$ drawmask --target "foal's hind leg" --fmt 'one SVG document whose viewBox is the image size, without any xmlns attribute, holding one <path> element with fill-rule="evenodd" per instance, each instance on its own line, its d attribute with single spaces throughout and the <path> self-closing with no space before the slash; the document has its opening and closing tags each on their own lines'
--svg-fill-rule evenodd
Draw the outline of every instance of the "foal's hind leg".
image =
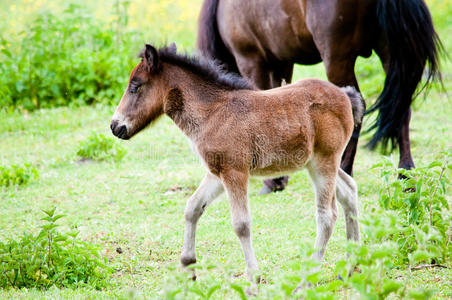
<svg viewBox="0 0 452 300">
<path fill-rule="evenodd" d="M 357 218 L 358 214 L 357 199 L 357 187 L 355 182 L 352 177 L 345 173 L 343 170 L 339 169 L 336 184 L 336 196 L 342 207 L 344 211 L 346 225 L 346 229 L 347 239 L 350 240 L 359 241 L 360 237 L 359 227 Z"/>
<path fill-rule="evenodd" d="M 321 262 L 328 242 L 332 234 L 337 216 L 337 210 L 335 189 L 337 172 L 340 159 L 332 157 L 323 157 L 317 156 L 308 166 L 308 170 L 315 187 L 316 206 L 317 208 L 316 214 L 317 222 L 317 233 L 315 247 L 317 251 L 312 257 Z"/>
<path fill-rule="evenodd" d="M 320 262 L 323 258 L 327 244 L 332 234 L 337 216 L 336 196 L 335 189 L 337 171 L 339 168 L 339 157 L 335 158 L 331 156 L 327 157 L 322 157 L 318 155 L 307 166 L 311 179 L 314 184 L 317 212 L 316 210 L 317 230 L 315 246 L 316 251 L 313 255 L 312 258 Z M 303 279 L 299 286 L 293 291 L 294 295 L 299 290 L 310 286 L 310 283 L 306 282 L 306 279 Z M 318 266 L 309 272 L 316 272 L 321 268 Z"/>
<path fill-rule="evenodd" d="M 221 181 L 215 176 L 209 173 L 207 173 L 200 185 L 192 196 L 188 199 L 185 211 L 185 218 L 186 224 L 184 236 L 184 241 L 180 260 L 184 267 L 196 262 L 195 249 L 195 239 L 197 222 L 207 206 L 224 191 Z"/>
</svg>

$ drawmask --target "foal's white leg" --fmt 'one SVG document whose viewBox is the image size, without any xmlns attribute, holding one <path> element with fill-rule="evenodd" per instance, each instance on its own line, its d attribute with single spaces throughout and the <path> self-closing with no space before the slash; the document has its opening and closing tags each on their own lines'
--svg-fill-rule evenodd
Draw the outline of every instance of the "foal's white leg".
<svg viewBox="0 0 452 300">
<path fill-rule="evenodd" d="M 320 262 L 323 258 L 327 244 L 332 234 L 337 216 L 337 209 L 335 195 L 335 186 L 338 164 L 332 158 L 320 160 L 318 159 L 309 163 L 307 167 L 311 178 L 314 185 L 317 211 L 316 210 L 317 228 L 315 247 L 317 251 L 312 256 L 312 258 Z M 299 286 L 293 291 L 294 295 L 299 290 L 311 286 L 304 278 Z M 316 272 L 320 270 L 320 266 L 319 266 L 309 271 L 312 272 Z"/>
<path fill-rule="evenodd" d="M 223 184 L 226 190 L 230 204 L 232 219 L 232 223 L 234 230 L 240 241 L 245 258 L 246 268 L 246 274 L 250 283 L 254 284 L 254 274 L 257 272 L 258 268 L 257 262 L 252 245 L 251 234 L 251 218 L 248 206 L 247 188 L 248 180 L 248 174 L 236 171 L 229 171 L 221 176 Z"/>
<path fill-rule="evenodd" d="M 315 186 L 315 192 L 317 211 L 316 210 L 317 228 L 315 247 L 318 251 L 313 256 L 314 259 L 321 261 L 324 255 L 327 244 L 332 234 L 337 216 L 337 209 L 335 195 L 336 173 L 334 169 L 334 165 L 330 161 L 321 163 L 317 162 L 308 166 L 310 176 Z"/>
<path fill-rule="evenodd" d="M 336 184 L 336 195 L 338 200 L 343 208 L 346 222 L 346 227 L 347 239 L 351 239 L 355 241 L 359 241 L 360 235 L 359 227 L 357 218 L 358 214 L 357 199 L 358 199 L 357 192 L 357 187 L 355 182 L 353 178 L 351 177 L 341 169 L 339 169 Z"/>
<path fill-rule="evenodd" d="M 185 218 L 186 224 L 184 236 L 184 241 L 180 260 L 184 267 L 196 262 L 195 247 L 195 239 L 197 222 L 207 206 L 224 191 L 223 187 L 219 178 L 208 172 L 197 189 L 187 202 L 185 210 Z"/>
</svg>

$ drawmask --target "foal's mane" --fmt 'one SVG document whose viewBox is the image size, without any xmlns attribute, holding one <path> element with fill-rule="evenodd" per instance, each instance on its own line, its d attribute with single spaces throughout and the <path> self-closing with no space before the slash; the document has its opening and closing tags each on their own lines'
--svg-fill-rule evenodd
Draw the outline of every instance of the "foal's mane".
<svg viewBox="0 0 452 300">
<path fill-rule="evenodd" d="M 246 89 L 250 90 L 255 89 L 253 85 L 245 79 L 234 73 L 227 73 L 224 69 L 217 61 L 212 60 L 199 56 L 186 54 L 180 54 L 169 47 L 165 46 L 158 50 L 158 56 L 161 61 L 180 67 L 199 76 L 205 80 L 216 85 L 229 90 L 235 90 Z M 143 57 L 142 53 L 139 57 Z"/>
</svg>

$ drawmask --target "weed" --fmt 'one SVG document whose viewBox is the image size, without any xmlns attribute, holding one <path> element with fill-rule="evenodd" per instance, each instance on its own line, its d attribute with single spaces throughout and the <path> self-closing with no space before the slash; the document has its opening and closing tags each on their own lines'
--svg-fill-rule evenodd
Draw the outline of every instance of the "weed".
<svg viewBox="0 0 452 300">
<path fill-rule="evenodd" d="M 111 269 L 105 265 L 106 261 L 101 259 L 98 246 L 83 241 L 77 238 L 78 232 L 61 233 L 57 230 L 59 225 L 55 222 L 65 216 L 60 214 L 55 214 L 55 208 L 47 211 L 43 210 L 46 216 L 41 219 L 46 222 L 40 226 L 41 230 L 38 235 L 23 234 L 18 241 L 10 240 L 5 243 L 0 242 L 0 288 L 10 287 L 15 288 L 48 288 L 54 285 L 58 287 L 71 287 L 88 286 L 98 289 L 107 286 L 107 278 L 111 273 Z"/>
<path fill-rule="evenodd" d="M 24 185 L 31 181 L 36 179 L 38 176 L 38 170 L 33 167 L 29 164 L 24 164 L 23 166 L 13 165 L 9 167 L 0 166 L 0 186 Z"/>
<path fill-rule="evenodd" d="M 409 171 L 392 167 L 389 161 L 374 166 L 379 172 L 382 179 L 382 188 L 380 189 L 378 203 L 380 208 L 386 211 L 391 211 L 397 214 L 397 222 L 392 225 L 395 229 L 388 238 L 397 243 L 400 254 L 397 258 L 399 264 L 405 264 L 409 262 L 413 264 L 422 262 L 431 263 L 442 263 L 452 253 L 450 244 L 452 217 L 446 197 L 447 186 L 450 182 L 447 170 L 452 169 L 452 152 L 443 153 L 443 159 L 435 161 L 424 167 L 417 168 Z M 396 174 L 402 173 L 409 179 L 405 180 L 398 180 Z"/>
<path fill-rule="evenodd" d="M 126 153 L 125 148 L 116 142 L 113 138 L 109 138 L 102 134 L 92 132 L 90 136 L 85 141 L 81 142 L 78 150 L 77 155 L 84 159 L 90 159 L 98 161 L 105 160 L 111 160 L 119 161 L 123 158 Z"/>
<path fill-rule="evenodd" d="M 25 30 L 20 33 L 20 39 L 0 35 L 0 59 L 2 63 L 0 67 L 0 107 L 5 108 L 10 107 L 14 108 L 19 107 L 29 110 L 45 107 L 51 107 L 71 104 L 89 104 L 97 102 L 108 102 L 120 95 L 127 79 L 124 75 L 128 72 L 132 64 L 134 55 L 126 45 L 134 41 L 134 36 L 131 31 L 121 32 L 113 24 L 109 24 L 93 17 L 87 9 L 75 4 L 70 4 L 63 13 L 43 12 L 27 24 Z"/>
</svg>

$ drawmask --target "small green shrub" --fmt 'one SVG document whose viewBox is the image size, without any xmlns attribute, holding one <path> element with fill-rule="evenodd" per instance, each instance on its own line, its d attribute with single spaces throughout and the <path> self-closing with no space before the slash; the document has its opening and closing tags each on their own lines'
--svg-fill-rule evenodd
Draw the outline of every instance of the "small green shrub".
<svg viewBox="0 0 452 300">
<path fill-rule="evenodd" d="M 101 259 L 98 246 L 83 241 L 77 238 L 78 232 L 62 233 L 58 231 L 59 225 L 55 222 L 65 215 L 55 214 L 55 208 L 48 211 L 42 211 L 46 214 L 42 220 L 46 222 L 40 226 L 41 230 L 38 235 L 25 234 L 17 240 L 10 240 L 6 243 L 0 242 L 0 288 L 48 288 L 54 285 L 58 287 L 71 287 L 88 286 L 98 289 L 106 287 L 108 283 L 107 279 L 113 271 L 105 265 L 107 259 Z"/>
<path fill-rule="evenodd" d="M 398 264 L 426 262 L 427 263 L 440 263 L 445 261 L 447 257 L 450 257 L 452 244 L 450 245 L 452 217 L 447 199 L 447 188 L 450 183 L 447 171 L 452 169 L 451 159 L 452 153 L 445 153 L 443 161 L 434 161 L 430 165 L 408 171 L 392 167 L 390 162 L 379 164 L 374 166 L 379 172 L 383 182 L 380 190 L 378 204 L 383 211 L 397 213 L 397 220 L 394 225 L 395 231 L 386 237 L 398 244 L 400 254 L 397 258 Z M 401 173 L 409 178 L 406 180 L 397 180 L 397 173 Z"/>
<path fill-rule="evenodd" d="M 10 108 L 21 108 L 29 110 L 73 104 L 89 104 L 98 102 L 109 103 L 116 103 L 122 93 L 127 81 L 127 75 L 133 65 L 137 42 L 137 35 L 129 30 L 124 30 L 127 19 L 116 16 L 117 22 L 109 22 L 95 17 L 88 9 L 76 4 L 71 4 L 61 13 L 43 12 L 25 23 L 24 30 L 16 36 L 0 32 L 0 87 L 0 107 L 5 109 Z M 127 5 L 127 1 L 121 1 L 121 5 Z"/>
<path fill-rule="evenodd" d="M 24 185 L 31 181 L 36 179 L 38 176 L 38 170 L 33 167 L 29 164 L 24 164 L 23 166 L 13 165 L 9 167 L 0 166 L 0 186 Z"/>
<path fill-rule="evenodd" d="M 109 138 L 102 134 L 92 132 L 88 139 L 82 142 L 81 143 L 77 152 L 77 155 L 84 159 L 90 159 L 98 161 L 112 159 L 116 161 L 120 161 L 124 156 L 126 152 L 125 148 L 116 142 L 113 138 Z"/>
</svg>

